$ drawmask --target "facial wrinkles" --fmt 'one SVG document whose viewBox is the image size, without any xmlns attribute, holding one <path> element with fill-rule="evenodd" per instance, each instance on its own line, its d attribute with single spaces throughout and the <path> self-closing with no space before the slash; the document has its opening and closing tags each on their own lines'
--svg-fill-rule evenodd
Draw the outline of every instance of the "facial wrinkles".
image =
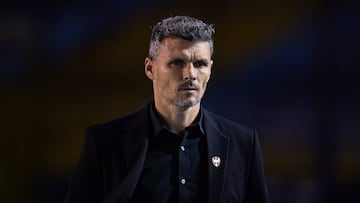
<svg viewBox="0 0 360 203">
<path fill-rule="evenodd" d="M 203 48 L 200 44 L 195 44 L 189 48 L 185 49 L 182 50 L 182 54 L 186 63 L 186 65 L 190 65 L 191 62 L 193 66 L 194 66 L 193 62 L 200 61 L 204 61 L 208 66 L 212 65 L 209 63 L 211 63 L 210 59 L 207 59 L 206 55 L 207 53 L 202 52 Z M 195 86 L 197 90 L 200 90 L 200 85 L 203 89 L 203 91 L 205 90 L 208 79 L 209 78 L 203 78 L 204 75 L 204 77 L 208 76 L 201 73 L 206 70 L 200 70 L 195 67 L 192 67 L 193 76 L 195 74 L 196 79 L 194 83 L 193 79 L 182 84 L 185 86 L 187 84 Z M 200 82 L 203 84 L 199 84 Z M 178 86 L 181 87 L 182 85 Z M 206 71 L 208 70 L 207 68 Z"/>
<path fill-rule="evenodd" d="M 183 70 L 182 68 L 173 67 L 176 69 L 171 69 L 171 67 L 167 67 L 172 60 L 179 59 L 185 63 L 185 66 L 189 66 L 191 62 L 192 66 L 194 66 L 194 62 L 201 61 L 207 63 L 207 66 L 211 66 L 211 59 L 209 58 L 210 54 L 208 51 L 204 51 L 204 43 L 193 43 L 191 42 L 179 43 L 175 41 L 165 41 L 159 48 L 158 56 L 155 60 L 159 69 L 155 78 L 160 96 L 169 102 L 175 104 L 179 107 L 183 106 L 184 107 L 193 105 L 199 102 L 205 90 L 208 78 L 209 78 L 209 67 L 202 68 L 192 67 L 193 74 L 196 79 L 195 81 L 183 81 Z M 182 94 L 181 90 L 190 87 L 195 88 L 197 91 L 196 95 L 193 95 L 191 101 L 187 94 Z"/>
<path fill-rule="evenodd" d="M 164 40 L 163 45 L 159 47 L 159 51 L 163 54 L 165 54 L 161 57 L 167 56 L 168 57 L 175 56 L 179 56 L 179 58 L 185 58 L 189 61 L 193 61 L 196 59 L 206 59 L 208 54 L 210 57 L 210 50 L 204 52 L 204 44 L 207 44 L 209 47 L 208 42 L 190 42 L 186 41 L 186 42 L 181 44 L 177 43 L 174 41 Z M 160 50 L 163 49 L 165 50 Z"/>
<path fill-rule="evenodd" d="M 206 57 L 201 55 L 205 55 L 203 51 L 202 53 L 203 47 L 198 43 L 196 43 L 191 46 L 191 47 L 183 49 L 181 53 L 188 62 L 193 62 L 199 60 L 206 60 Z"/>
</svg>

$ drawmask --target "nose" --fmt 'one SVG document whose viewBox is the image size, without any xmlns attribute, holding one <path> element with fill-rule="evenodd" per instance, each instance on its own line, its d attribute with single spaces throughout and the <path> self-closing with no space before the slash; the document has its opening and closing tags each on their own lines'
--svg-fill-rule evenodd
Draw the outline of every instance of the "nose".
<svg viewBox="0 0 360 203">
<path fill-rule="evenodd" d="M 192 63 L 189 63 L 189 65 L 185 66 L 182 71 L 182 74 L 183 80 L 196 80 L 196 71 Z"/>
</svg>

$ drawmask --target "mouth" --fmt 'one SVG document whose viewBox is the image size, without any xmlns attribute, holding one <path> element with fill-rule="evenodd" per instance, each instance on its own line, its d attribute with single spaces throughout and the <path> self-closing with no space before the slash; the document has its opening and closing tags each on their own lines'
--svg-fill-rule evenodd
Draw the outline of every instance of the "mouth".
<svg viewBox="0 0 360 203">
<path fill-rule="evenodd" d="M 190 93 L 199 91 L 199 89 L 200 89 L 198 84 L 195 82 L 189 81 L 191 82 L 186 82 L 179 85 L 178 87 L 178 91 L 181 92 L 186 92 Z"/>
<path fill-rule="evenodd" d="M 186 87 L 183 87 L 178 90 L 180 91 L 198 91 L 198 88 L 190 86 Z"/>
</svg>

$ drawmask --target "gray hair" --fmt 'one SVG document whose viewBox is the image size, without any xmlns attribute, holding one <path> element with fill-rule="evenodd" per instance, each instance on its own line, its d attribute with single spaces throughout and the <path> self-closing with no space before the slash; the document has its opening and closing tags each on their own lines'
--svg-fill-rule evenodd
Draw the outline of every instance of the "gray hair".
<svg viewBox="0 0 360 203">
<path fill-rule="evenodd" d="M 213 41 L 212 36 L 215 32 L 212 24 L 209 25 L 198 19 L 187 16 L 173 16 L 175 17 L 170 17 L 163 20 L 157 23 L 152 29 L 152 33 L 150 41 L 149 52 L 149 57 L 153 59 L 156 58 L 159 46 L 162 41 L 166 38 L 178 38 L 190 41 L 205 41 L 209 42 L 211 57 L 213 54 L 214 49 L 213 46 Z"/>
</svg>

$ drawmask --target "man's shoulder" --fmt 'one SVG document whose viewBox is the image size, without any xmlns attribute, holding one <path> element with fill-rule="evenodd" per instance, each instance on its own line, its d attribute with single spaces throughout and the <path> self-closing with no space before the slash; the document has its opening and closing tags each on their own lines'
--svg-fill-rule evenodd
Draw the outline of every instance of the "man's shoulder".
<svg viewBox="0 0 360 203">
<path fill-rule="evenodd" d="M 146 122 L 147 117 L 148 113 L 148 106 L 144 106 L 139 109 L 135 111 L 119 117 L 114 119 L 103 122 L 102 123 L 94 124 L 88 127 L 87 130 L 93 131 L 98 132 L 96 131 L 107 132 L 111 132 L 118 131 L 122 130 L 127 127 L 131 128 L 134 124 L 141 125 L 141 123 Z"/>
<path fill-rule="evenodd" d="M 243 154 L 251 151 L 256 139 L 257 135 L 256 131 L 254 128 L 250 128 L 242 124 L 240 124 L 236 122 L 212 112 L 207 111 L 206 113 L 208 118 L 207 121 L 208 119 L 210 125 L 214 126 L 215 127 L 211 127 L 217 129 L 220 134 L 227 138 L 230 142 L 230 150 L 234 150 L 233 152 L 238 155 L 237 151 L 241 149 Z"/>
<path fill-rule="evenodd" d="M 220 115 L 211 111 L 204 109 L 204 112 L 207 117 L 208 117 L 211 122 L 214 122 L 218 124 L 218 125 L 222 125 L 224 127 L 241 131 L 247 131 L 251 130 L 251 129 L 243 124 L 241 124 L 237 122 Z"/>
</svg>

